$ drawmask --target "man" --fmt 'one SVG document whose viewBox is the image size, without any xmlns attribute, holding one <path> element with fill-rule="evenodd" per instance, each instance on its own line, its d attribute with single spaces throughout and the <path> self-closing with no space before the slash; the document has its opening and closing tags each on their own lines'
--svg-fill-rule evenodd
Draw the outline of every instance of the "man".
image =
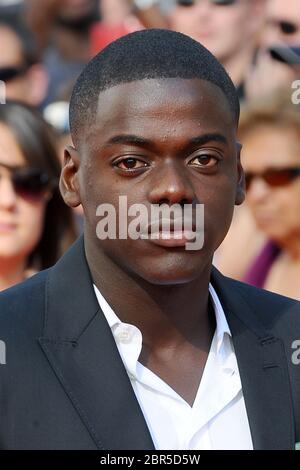
<svg viewBox="0 0 300 470">
<path fill-rule="evenodd" d="M 0 296 L 0 323 L 1 339 L 6 348 L 6 363 L 1 366 L 1 398 L 0 447 L 7 449 L 292 449 L 300 436 L 299 408 L 300 384 L 298 369 L 297 340 L 300 329 L 299 305 L 296 301 L 268 293 L 224 277 L 212 266 L 213 254 L 228 230 L 235 204 L 241 204 L 244 197 L 244 181 L 236 135 L 239 105 L 234 85 L 221 65 L 203 46 L 185 35 L 170 31 L 153 29 L 130 34 L 112 43 L 89 63 L 77 81 L 70 104 L 70 124 L 74 146 L 66 149 L 60 185 L 64 201 L 72 207 L 82 204 L 85 215 L 84 234 L 55 266 Z M 124 221 L 120 203 L 125 197 L 132 217 L 137 204 L 140 210 L 176 206 L 182 210 L 192 207 L 193 224 L 200 233 L 203 226 L 195 218 L 204 204 L 204 245 L 195 249 L 186 249 L 192 231 L 176 224 L 177 218 L 170 217 L 168 230 L 162 217 L 152 235 L 153 219 L 147 225 L 143 215 L 136 227 L 141 237 L 123 236 L 134 219 L 119 224 L 116 236 L 103 237 L 98 216 L 114 208 L 117 219 Z M 108 226 L 115 221 L 107 219 Z"/>
<path fill-rule="evenodd" d="M 33 33 L 39 46 L 43 57 L 43 61 L 49 76 L 49 85 L 46 100 L 46 105 L 57 99 L 71 86 L 72 86 L 91 56 L 90 37 L 90 31 L 92 24 L 98 19 L 98 4 L 97 0 L 43 0 L 43 8 L 40 7 L 41 3 L 40 0 L 26 0 L 24 4 L 24 16 L 28 26 Z"/>
<path fill-rule="evenodd" d="M 261 39 L 261 46 L 257 56 L 257 60 L 246 81 L 246 94 L 249 99 L 265 95 L 282 88 L 289 90 L 293 81 L 299 79 L 299 68 L 297 65 L 297 59 L 290 47 L 300 47 L 300 12 L 298 0 L 287 0 L 283 2 L 280 0 L 267 0 L 266 5 L 266 24 Z M 283 63 L 273 59 L 281 59 Z"/>
<path fill-rule="evenodd" d="M 266 7 L 266 30 L 264 36 L 264 43 L 268 45 L 272 45 L 280 43 L 293 46 L 296 45 L 300 45 L 300 19 L 299 2 L 296 0 L 288 0 L 284 3 L 279 0 L 267 0 Z"/>
<path fill-rule="evenodd" d="M 176 7 L 170 15 L 170 24 L 173 29 L 189 35 L 193 38 L 197 40 L 211 51 L 223 65 L 229 74 L 239 91 L 241 97 L 243 97 L 243 84 L 244 80 L 247 75 L 253 61 L 258 34 L 262 26 L 265 0 L 178 0 Z"/>
</svg>

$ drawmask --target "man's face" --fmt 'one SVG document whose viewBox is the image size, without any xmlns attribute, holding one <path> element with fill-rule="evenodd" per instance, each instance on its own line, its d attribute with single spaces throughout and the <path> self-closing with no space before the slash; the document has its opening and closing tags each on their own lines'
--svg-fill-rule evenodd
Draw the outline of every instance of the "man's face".
<svg viewBox="0 0 300 470">
<path fill-rule="evenodd" d="M 300 9 L 299 0 L 268 0 L 266 11 L 266 25 L 264 37 L 264 45 L 268 47 L 269 46 L 275 45 L 283 43 L 293 46 L 300 46 Z"/>
<path fill-rule="evenodd" d="M 196 0 L 194 5 L 190 6 L 177 6 L 172 13 L 170 18 L 172 29 L 186 34 L 198 41 L 211 51 L 221 62 L 227 61 L 233 56 L 239 52 L 243 46 L 249 46 L 249 41 L 253 41 L 254 35 L 258 29 L 260 24 L 259 17 L 257 14 L 258 7 L 257 0 L 236 0 L 232 5 L 220 5 L 214 4 L 209 0 Z"/>
<path fill-rule="evenodd" d="M 94 10 L 96 2 L 95 0 L 61 0 L 59 7 L 59 17 L 69 21 L 77 21 L 80 19 L 90 17 Z"/>
<path fill-rule="evenodd" d="M 79 167 L 74 177 L 69 170 L 69 179 L 73 181 L 85 214 L 85 236 L 94 253 L 98 250 L 127 272 L 154 284 L 172 284 L 188 282 L 200 276 L 202 271 L 210 266 L 213 253 L 225 236 L 231 221 L 234 204 L 240 204 L 243 199 L 243 185 L 242 170 L 238 161 L 234 120 L 227 100 L 221 89 L 203 80 L 167 79 L 163 80 L 149 79 L 119 85 L 100 93 L 97 114 L 93 125 L 85 135 L 79 149 Z M 204 248 L 191 252 L 182 247 L 161 247 L 149 239 L 99 240 L 96 235 L 96 226 L 99 219 L 96 215 L 97 205 L 110 202 L 118 210 L 119 196 L 127 196 L 128 206 L 138 203 L 150 208 L 153 204 L 204 204 L 205 216 Z M 70 204 L 69 199 L 65 197 L 66 202 Z"/>
</svg>

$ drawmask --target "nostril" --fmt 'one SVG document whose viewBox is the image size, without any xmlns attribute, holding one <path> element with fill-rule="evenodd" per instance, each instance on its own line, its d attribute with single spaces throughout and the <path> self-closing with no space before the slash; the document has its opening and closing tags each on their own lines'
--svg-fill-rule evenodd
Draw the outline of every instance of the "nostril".
<svg viewBox="0 0 300 470">
<path fill-rule="evenodd" d="M 184 198 L 180 200 L 176 203 L 183 207 L 184 205 L 192 203 L 191 202 L 188 198 Z M 158 205 L 162 205 L 165 204 L 170 205 L 171 201 L 167 198 L 162 198 L 158 203 Z"/>
<path fill-rule="evenodd" d="M 169 200 L 166 198 L 161 199 L 158 203 L 159 205 L 168 204 L 169 206 Z"/>
</svg>

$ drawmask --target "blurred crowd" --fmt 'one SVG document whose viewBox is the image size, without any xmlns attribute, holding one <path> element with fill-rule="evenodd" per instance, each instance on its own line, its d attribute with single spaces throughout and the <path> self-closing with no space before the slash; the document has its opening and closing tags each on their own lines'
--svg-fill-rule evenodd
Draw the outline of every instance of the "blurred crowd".
<svg viewBox="0 0 300 470">
<path fill-rule="evenodd" d="M 68 120 L 69 101 L 74 83 L 86 63 L 110 42 L 127 33 L 145 28 L 167 28 L 182 32 L 201 42 L 217 57 L 227 70 L 236 86 L 242 107 L 239 141 L 243 144 L 242 156 L 247 192 L 245 204 L 236 208 L 232 226 L 226 238 L 216 253 L 214 263 L 223 273 L 235 278 L 300 300 L 300 90 L 300 29 L 300 0 L 0 0 L 0 81 L 5 83 L 6 105 L 0 104 L 0 290 L 4 289 L 21 281 L 39 270 L 51 266 L 82 230 L 83 216 L 79 208 L 75 213 L 62 202 L 58 187 L 58 183 L 64 147 L 71 143 Z"/>
</svg>

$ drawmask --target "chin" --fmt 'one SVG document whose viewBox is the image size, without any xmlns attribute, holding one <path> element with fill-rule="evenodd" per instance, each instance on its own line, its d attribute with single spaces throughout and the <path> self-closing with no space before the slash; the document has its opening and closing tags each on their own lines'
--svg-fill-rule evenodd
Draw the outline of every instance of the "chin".
<svg viewBox="0 0 300 470">
<path fill-rule="evenodd" d="M 147 266 L 140 267 L 135 271 L 138 276 L 147 282 L 151 284 L 158 285 L 173 285 L 186 284 L 193 281 L 199 277 L 204 268 L 204 266 L 198 262 L 197 264 L 191 262 L 187 263 L 185 259 L 185 262 L 171 263 L 168 264 L 164 263 L 154 263 L 152 262 Z"/>
<path fill-rule="evenodd" d="M 167 273 L 147 273 L 147 275 L 142 276 L 144 280 L 150 284 L 157 285 L 166 286 L 179 285 L 186 284 L 194 280 L 199 276 L 193 276 L 189 275 L 186 273 L 181 273 L 181 275 L 173 275 L 173 276 Z"/>
</svg>

